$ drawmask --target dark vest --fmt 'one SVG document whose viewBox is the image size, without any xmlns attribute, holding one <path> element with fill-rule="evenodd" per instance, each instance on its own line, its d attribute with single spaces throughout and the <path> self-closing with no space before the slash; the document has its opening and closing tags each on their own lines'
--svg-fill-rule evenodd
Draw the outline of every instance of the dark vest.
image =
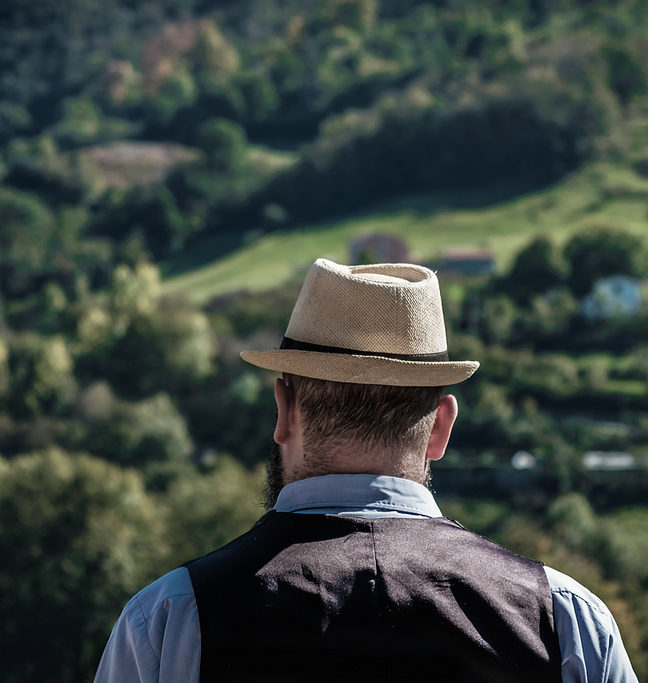
<svg viewBox="0 0 648 683">
<path fill-rule="evenodd" d="M 551 592 L 541 564 L 518 556 L 446 519 L 382 518 L 372 520 L 346 517 L 272 512 L 261 519 L 250 531 L 220 549 L 187 564 L 197 601 L 201 630 L 201 681 L 379 682 L 384 681 L 479 683 L 484 682 L 549 683 L 561 680 L 559 647 L 554 627 Z"/>
</svg>

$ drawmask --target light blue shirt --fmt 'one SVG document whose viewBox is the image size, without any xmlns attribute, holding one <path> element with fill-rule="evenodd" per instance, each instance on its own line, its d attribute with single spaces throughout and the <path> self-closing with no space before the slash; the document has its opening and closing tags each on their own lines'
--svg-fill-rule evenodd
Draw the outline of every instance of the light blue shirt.
<svg viewBox="0 0 648 683">
<path fill-rule="evenodd" d="M 167 574 L 145 588 L 128 602 L 114 627 L 96 674 L 95 683 L 168 682 L 198 683 L 200 668 L 200 626 L 196 603 L 188 571 L 183 567 Z M 553 599 L 554 619 L 562 657 L 562 678 L 564 683 L 638 683 L 614 619 L 602 601 L 573 579 L 549 567 L 545 568 Z M 440 517 L 441 513 L 430 491 L 418 483 L 394 477 L 358 474 L 342 474 L 315 477 L 292 483 L 283 488 L 275 506 L 276 511 L 306 514 L 331 514 L 366 517 Z"/>
</svg>

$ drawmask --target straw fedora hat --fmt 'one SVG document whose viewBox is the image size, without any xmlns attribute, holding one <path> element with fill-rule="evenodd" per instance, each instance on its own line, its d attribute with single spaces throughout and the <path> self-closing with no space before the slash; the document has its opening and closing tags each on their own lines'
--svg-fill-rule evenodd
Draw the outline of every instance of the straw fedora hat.
<svg viewBox="0 0 648 683">
<path fill-rule="evenodd" d="M 354 266 L 340 265 L 326 259 L 318 259 L 309 270 L 295 305 L 280 349 L 265 351 L 245 351 L 241 353 L 242 360 L 262 368 L 313 378 L 350 383 L 402 386 L 445 386 L 458 383 L 470 377 L 480 365 L 475 361 L 449 361 L 438 280 L 434 272 L 424 267 L 410 264 L 381 264 Z"/>
</svg>

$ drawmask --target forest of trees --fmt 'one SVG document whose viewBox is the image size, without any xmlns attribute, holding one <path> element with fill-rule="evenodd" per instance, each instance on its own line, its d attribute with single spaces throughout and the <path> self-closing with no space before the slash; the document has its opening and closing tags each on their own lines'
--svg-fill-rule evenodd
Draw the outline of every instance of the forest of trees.
<svg viewBox="0 0 648 683">
<path fill-rule="evenodd" d="M 164 292 L 162 276 L 187 266 L 183 254 L 206 260 L 225 255 L 260 235 L 361 211 L 387 198 L 481 188 L 498 196 L 541 190 L 594 160 L 630 159 L 636 177 L 648 176 L 648 135 L 631 137 L 648 93 L 648 5 L 640 0 L 495 0 L 478 4 L 469 0 L 253 0 L 210 3 L 205 0 L 7 0 L 0 9 L 0 640 L 4 644 L 0 676 L 6 682 L 90 680 L 113 623 L 125 601 L 148 581 L 242 532 L 262 513 L 263 464 L 275 420 L 271 376 L 239 362 L 239 350 L 278 344 L 301 281 L 300 271 L 285 287 L 260 293 L 239 292 L 202 306 Z M 445 513 L 477 531 L 573 575 L 607 601 L 616 616 L 640 681 L 648 676 L 648 311 L 601 320 L 584 317 L 581 302 L 600 278 L 620 274 L 644 283 L 648 275 L 648 235 L 611 222 L 578 230 L 564 240 L 534 235 L 497 274 L 468 277 L 440 273 L 452 357 L 481 360 L 481 370 L 457 391 L 461 418 L 433 481 Z M 517 450 L 536 456 L 539 487 L 530 495 L 459 497 L 444 485 L 444 471 L 507 466 Z M 597 478 L 582 465 L 585 451 L 628 451 L 638 464 L 634 470 Z"/>
</svg>

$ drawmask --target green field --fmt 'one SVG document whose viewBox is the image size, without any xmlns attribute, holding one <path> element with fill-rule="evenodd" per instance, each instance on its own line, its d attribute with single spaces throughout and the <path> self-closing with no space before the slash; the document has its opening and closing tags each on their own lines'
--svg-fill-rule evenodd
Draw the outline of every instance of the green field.
<svg viewBox="0 0 648 683">
<path fill-rule="evenodd" d="M 279 231 L 251 238 L 245 246 L 204 265 L 205 255 L 211 249 L 208 241 L 183 256 L 185 272 L 168 277 L 163 285 L 167 294 L 182 294 L 197 303 L 204 303 L 212 297 L 239 290 L 258 291 L 280 286 L 318 257 L 326 257 L 346 263 L 351 243 L 358 236 L 378 232 L 401 236 L 409 246 L 414 260 L 433 263 L 439 259 L 444 249 L 454 246 L 483 246 L 491 248 L 496 255 L 498 270 L 505 270 L 512 256 L 526 242 L 537 234 L 551 235 L 559 243 L 575 231 L 590 227 L 611 226 L 642 235 L 646 235 L 648 180 L 627 167 L 607 162 L 598 162 L 589 165 L 552 187 L 498 201 L 488 200 L 489 192 L 466 192 L 461 195 L 439 197 L 419 195 L 386 204 L 360 215 L 314 225 L 306 225 L 290 231 Z M 172 272 L 178 270 L 178 265 L 171 262 L 167 268 Z M 191 261 L 202 264 L 192 268 Z"/>
</svg>

